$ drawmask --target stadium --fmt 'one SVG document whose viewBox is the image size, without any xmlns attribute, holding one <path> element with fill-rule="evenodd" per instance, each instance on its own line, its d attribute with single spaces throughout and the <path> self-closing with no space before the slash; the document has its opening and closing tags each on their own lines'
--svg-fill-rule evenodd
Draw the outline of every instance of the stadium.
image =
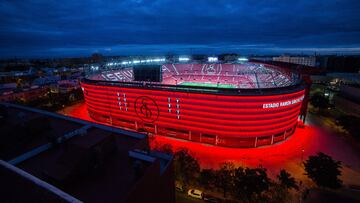
<svg viewBox="0 0 360 203">
<path fill-rule="evenodd" d="M 114 69 L 91 74 L 82 80 L 81 84 L 90 117 L 96 121 L 117 127 L 144 133 L 170 137 L 224 147 L 250 148 L 270 145 L 284 141 L 294 133 L 297 125 L 305 93 L 305 89 L 299 74 L 281 67 L 253 62 L 231 64 L 211 63 L 179 63 L 144 66 L 145 65 L 129 65 Z"/>
</svg>

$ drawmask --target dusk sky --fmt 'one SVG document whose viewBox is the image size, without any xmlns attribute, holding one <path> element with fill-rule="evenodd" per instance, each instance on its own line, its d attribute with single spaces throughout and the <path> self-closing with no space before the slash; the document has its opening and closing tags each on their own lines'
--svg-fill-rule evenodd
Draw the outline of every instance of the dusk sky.
<svg viewBox="0 0 360 203">
<path fill-rule="evenodd" d="M 0 0 L 0 58 L 15 57 L 54 57 L 87 56 L 97 52 L 106 55 L 130 55 L 134 54 L 157 55 L 169 53 L 185 54 L 198 53 L 215 54 L 233 52 L 244 54 L 312 53 L 316 52 L 325 54 L 329 53 L 360 54 L 360 0 L 310 0 L 306 1 L 294 0 L 273 1 L 269 0 L 250 0 L 246 1 L 234 0 L 185 0 L 181 1 L 161 0 L 133 0 L 117 1 L 83 0 L 35 0 L 31 1 L 21 0 Z"/>
</svg>

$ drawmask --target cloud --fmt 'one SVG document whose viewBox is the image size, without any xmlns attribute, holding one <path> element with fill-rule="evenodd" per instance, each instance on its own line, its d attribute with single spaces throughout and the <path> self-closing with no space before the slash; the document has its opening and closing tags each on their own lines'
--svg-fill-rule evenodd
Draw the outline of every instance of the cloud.
<svg viewBox="0 0 360 203">
<path fill-rule="evenodd" d="M 196 0 L 190 1 L 152 0 L 132 0 L 116 1 L 82 0 L 74 1 L 66 0 L 61 2 L 40 0 L 34 1 L 7 0 L 0 2 L 0 56 L 4 57 L 19 56 L 63 56 L 71 54 L 82 55 L 90 55 L 95 49 L 105 53 L 118 54 L 130 54 L 144 50 L 144 54 L 149 54 L 153 52 L 186 51 L 187 47 L 192 47 L 200 52 L 234 51 L 274 52 L 273 47 L 281 47 L 294 51 L 298 48 L 319 48 L 323 47 L 332 48 L 358 48 L 360 43 L 360 1 L 354 0 L 337 1 L 333 0 L 303 1 L 274 1 L 270 0 L 248 1 L 227 0 L 221 1 Z M 234 45 L 240 47 L 247 44 L 258 47 L 265 44 L 269 46 L 255 49 L 233 49 Z M 222 48 L 216 48 L 220 43 Z"/>
</svg>

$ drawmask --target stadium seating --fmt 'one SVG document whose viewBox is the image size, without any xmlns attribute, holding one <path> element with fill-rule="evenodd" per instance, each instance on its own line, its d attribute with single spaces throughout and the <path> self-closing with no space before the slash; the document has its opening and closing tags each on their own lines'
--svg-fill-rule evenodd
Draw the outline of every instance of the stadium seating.
<svg viewBox="0 0 360 203">
<path fill-rule="evenodd" d="M 179 85 L 186 82 L 221 84 L 230 85 L 237 88 L 272 88 L 290 85 L 292 82 L 291 78 L 286 72 L 259 64 L 250 64 L 244 63 L 246 64 L 166 64 L 162 65 L 162 80 L 161 84 L 175 85 Z M 100 75 L 94 75 L 92 79 L 99 80 L 104 80 L 128 82 L 133 81 L 133 71 L 131 67 L 118 70 L 115 70 L 104 72 Z"/>
</svg>

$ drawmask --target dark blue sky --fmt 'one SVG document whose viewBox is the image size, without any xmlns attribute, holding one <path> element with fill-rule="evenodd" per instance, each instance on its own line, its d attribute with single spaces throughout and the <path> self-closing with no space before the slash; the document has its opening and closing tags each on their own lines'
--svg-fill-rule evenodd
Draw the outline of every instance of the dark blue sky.
<svg viewBox="0 0 360 203">
<path fill-rule="evenodd" d="M 60 1 L 50 0 L 0 0 L 0 57 L 42 57 L 85 56 L 97 52 L 107 55 L 116 55 L 139 54 L 158 55 L 170 52 L 182 54 L 199 53 L 215 54 L 225 52 L 234 52 L 245 54 L 314 53 L 360 53 L 360 0 L 310 0 L 306 1 L 294 0 L 250 0 L 246 1 L 234 0 L 184 0 L 180 1 L 162 0 L 127 0 L 123 1 L 77 0 L 64 0 Z"/>
</svg>

